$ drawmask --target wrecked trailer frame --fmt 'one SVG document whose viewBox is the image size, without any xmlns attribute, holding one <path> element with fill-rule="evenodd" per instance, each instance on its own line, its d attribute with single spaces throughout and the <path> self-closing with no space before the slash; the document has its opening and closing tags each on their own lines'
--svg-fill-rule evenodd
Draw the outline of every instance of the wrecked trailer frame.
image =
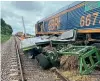
<svg viewBox="0 0 100 81">
<path fill-rule="evenodd" d="M 59 66 L 59 62 L 58 62 L 60 57 L 64 55 L 69 55 L 73 56 L 71 55 L 78 57 L 79 73 L 82 74 L 88 74 L 92 72 L 94 68 L 100 64 L 100 54 L 98 53 L 98 49 L 94 46 L 80 46 L 68 45 L 66 46 L 61 49 L 57 49 L 56 51 L 54 50 L 55 51 L 51 51 L 44 53 L 43 52 L 42 58 L 44 55 L 45 59 L 46 59 L 50 62 L 47 62 L 52 66 Z M 41 58 L 41 56 L 39 56 L 38 61 L 39 63 L 39 58 Z M 41 63 L 40 65 L 42 66 Z M 43 68 L 45 69 L 44 66 Z"/>
<path fill-rule="evenodd" d="M 47 37 L 44 36 L 31 38 L 22 40 L 21 43 L 20 47 L 23 51 L 27 51 L 37 47 L 37 46 L 41 46 L 47 44 L 52 44 L 50 43 L 55 44 L 59 44 L 57 43 L 62 44 L 72 42 L 74 42 L 76 38 L 77 35 L 76 34 L 77 30 L 75 29 L 71 30 L 64 32 L 60 37 L 59 35 L 58 39 L 53 39 L 55 40 L 50 39 L 50 35 L 49 37 L 45 36 Z M 66 38 L 66 36 L 67 36 L 67 37 Z M 65 39 L 65 40 L 64 41 L 64 39 Z"/>
<path fill-rule="evenodd" d="M 36 58 L 40 65 L 41 66 L 45 69 L 47 69 L 53 66 L 59 66 L 59 57 L 62 55 L 68 54 L 73 55 L 75 55 L 79 57 L 79 63 L 80 67 L 79 65 L 80 71 L 79 70 L 80 74 L 89 74 L 93 69 L 96 65 L 100 64 L 100 60 L 99 56 L 100 57 L 98 53 L 96 48 L 93 46 L 72 46 L 71 48 L 73 47 L 78 50 L 76 52 L 72 52 L 72 50 L 69 51 L 71 52 L 68 51 L 70 46 L 67 46 L 69 42 L 70 43 L 75 42 L 77 35 L 77 30 L 71 30 L 69 31 L 68 31 L 64 33 L 60 36 L 59 37 L 58 41 L 57 39 L 55 40 L 46 39 L 46 40 L 42 38 L 41 39 L 40 41 L 33 41 L 35 42 L 32 49 L 32 47 L 32 45 L 28 47 L 24 48 L 23 47 L 23 51 L 25 51 L 36 48 L 39 47 L 43 48 L 42 46 L 50 44 L 51 48 L 53 45 L 57 45 L 57 44 L 59 45 L 55 48 L 57 49 L 56 51 L 52 51 L 46 52 L 45 53 L 41 51 L 42 52 L 37 53 L 37 56 L 35 53 L 35 57 L 34 54 L 35 52 L 33 53 L 33 57 L 34 57 Z M 89 58 L 91 67 L 90 68 L 86 67 L 90 64 L 87 65 L 85 60 L 84 59 L 88 57 Z M 93 54 L 95 53 L 96 55 L 98 60 L 96 64 L 95 60 L 93 60 L 92 55 Z M 63 45 L 62 47 L 65 49 L 67 50 L 65 51 L 58 47 L 61 47 L 61 45 Z M 86 50 L 85 51 L 84 54 L 82 50 Z M 40 50 L 39 48 L 37 51 Z M 86 51 L 88 49 L 90 50 Z M 79 52 L 80 54 L 77 53 Z"/>
<path fill-rule="evenodd" d="M 92 72 L 94 67 L 95 67 L 100 64 L 100 54 L 98 52 L 97 48 L 92 46 L 70 46 L 69 48 L 62 50 L 64 49 L 59 50 L 58 53 L 64 55 L 73 55 L 77 57 L 78 57 L 79 61 L 79 65 L 78 63 L 79 67 L 79 70 L 80 74 L 88 74 Z"/>
</svg>

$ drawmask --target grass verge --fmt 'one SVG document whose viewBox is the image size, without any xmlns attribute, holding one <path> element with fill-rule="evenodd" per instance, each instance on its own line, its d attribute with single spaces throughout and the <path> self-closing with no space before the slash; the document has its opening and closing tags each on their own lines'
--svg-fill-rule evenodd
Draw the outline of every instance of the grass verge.
<svg viewBox="0 0 100 81">
<path fill-rule="evenodd" d="M 11 36 L 12 35 L 10 35 L 1 35 L 1 43 L 3 43 L 7 41 L 7 39 L 8 41 Z"/>
</svg>

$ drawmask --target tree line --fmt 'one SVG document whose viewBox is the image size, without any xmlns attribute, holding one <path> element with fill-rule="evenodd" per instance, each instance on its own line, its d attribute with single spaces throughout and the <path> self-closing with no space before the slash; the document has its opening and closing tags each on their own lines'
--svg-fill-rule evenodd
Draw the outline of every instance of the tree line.
<svg viewBox="0 0 100 81">
<path fill-rule="evenodd" d="M 1 18 L 1 34 L 6 35 L 12 35 L 13 30 L 11 26 L 8 24 Z"/>
</svg>

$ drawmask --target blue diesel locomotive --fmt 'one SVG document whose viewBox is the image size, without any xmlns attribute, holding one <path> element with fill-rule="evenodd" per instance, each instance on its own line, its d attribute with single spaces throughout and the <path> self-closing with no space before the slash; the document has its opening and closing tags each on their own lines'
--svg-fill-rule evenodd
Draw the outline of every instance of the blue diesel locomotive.
<svg viewBox="0 0 100 81">
<path fill-rule="evenodd" d="M 43 19 L 38 21 L 36 24 L 35 28 L 36 30 L 36 34 L 37 36 L 42 35 L 48 35 L 57 34 L 61 34 L 65 31 L 73 29 L 77 29 L 77 32 L 80 34 L 85 34 L 88 38 L 88 40 L 92 41 L 93 39 L 98 40 L 100 40 L 100 1 L 77 1 L 61 9 L 55 13 Z"/>
</svg>

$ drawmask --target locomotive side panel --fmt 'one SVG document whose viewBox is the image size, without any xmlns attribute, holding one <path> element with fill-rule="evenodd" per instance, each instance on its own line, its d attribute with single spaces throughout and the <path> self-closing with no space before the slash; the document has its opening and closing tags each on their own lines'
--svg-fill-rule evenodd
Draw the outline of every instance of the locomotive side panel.
<svg viewBox="0 0 100 81">
<path fill-rule="evenodd" d="M 60 16 L 60 25 L 59 30 L 67 30 L 68 26 L 68 13 L 66 13 Z"/>
<path fill-rule="evenodd" d="M 69 12 L 68 13 L 68 24 L 67 28 L 69 29 L 80 28 L 80 19 L 82 15 L 84 15 L 85 6 L 84 3 L 79 4 L 79 7 L 78 8 L 76 7 L 77 8 L 73 7 L 75 9 Z"/>
<path fill-rule="evenodd" d="M 81 3 L 74 6 L 70 5 L 68 9 L 61 12 L 57 14 L 55 14 L 57 15 L 53 17 L 43 20 L 44 24 L 43 30 L 44 30 L 43 32 L 41 31 L 43 33 L 47 33 L 51 32 L 52 33 L 68 30 L 77 28 L 78 29 L 94 29 L 99 28 L 98 32 L 100 29 L 100 1 L 95 1 L 91 2 L 93 1 L 89 2 L 87 1 L 85 2 L 81 2 Z M 96 29 L 94 32 L 97 31 Z"/>
<path fill-rule="evenodd" d="M 95 1 L 91 2 L 85 2 L 85 11 L 84 12 L 85 14 L 81 16 L 80 21 L 80 27 L 83 28 L 100 28 L 100 2 L 98 1 Z"/>
</svg>

